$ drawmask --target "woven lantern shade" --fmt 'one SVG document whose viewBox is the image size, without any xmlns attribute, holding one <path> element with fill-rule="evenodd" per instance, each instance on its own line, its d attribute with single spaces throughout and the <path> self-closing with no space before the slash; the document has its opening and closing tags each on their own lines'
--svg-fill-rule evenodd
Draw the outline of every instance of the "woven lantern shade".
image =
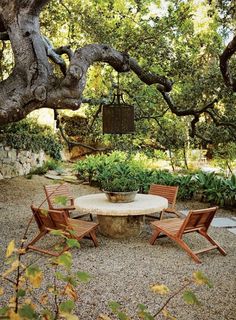
<svg viewBox="0 0 236 320">
<path fill-rule="evenodd" d="M 103 123 L 103 133 L 106 134 L 127 134 L 134 133 L 135 129 L 134 122 L 134 106 L 125 104 L 123 100 L 122 95 L 118 94 L 120 95 L 115 95 L 112 103 L 107 105 L 103 105 L 102 109 Z M 115 101 L 117 97 L 117 102 L 115 102 Z M 121 100 L 122 98 L 122 102 L 121 104 Z"/>
</svg>

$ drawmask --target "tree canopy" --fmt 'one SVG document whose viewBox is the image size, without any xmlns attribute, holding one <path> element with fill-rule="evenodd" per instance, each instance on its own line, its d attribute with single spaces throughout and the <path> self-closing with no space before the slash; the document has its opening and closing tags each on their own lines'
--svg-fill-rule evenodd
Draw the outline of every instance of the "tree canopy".
<svg viewBox="0 0 236 320">
<path fill-rule="evenodd" d="M 139 130 L 144 131 L 149 127 L 149 142 L 165 128 L 170 128 L 174 120 L 173 131 L 180 127 L 172 114 L 182 117 L 190 136 L 202 139 L 207 143 L 217 140 L 235 140 L 235 116 L 236 69 L 235 56 L 236 45 L 235 28 L 235 3 L 229 0 L 199 1 L 185 1 L 181 0 L 167 1 L 135 0 L 85 0 L 50 0 L 0 0 L 0 37 L 2 41 L 0 54 L 1 68 L 0 97 L 0 124 L 20 120 L 33 110 L 45 107 L 56 109 L 67 109 L 76 110 L 84 103 L 91 104 L 93 112 L 103 102 L 109 100 L 116 85 L 116 72 L 122 73 L 121 82 L 125 92 L 125 97 L 128 102 L 135 105 L 136 111 L 135 117 Z M 166 140 L 162 137 L 161 144 Z"/>
</svg>

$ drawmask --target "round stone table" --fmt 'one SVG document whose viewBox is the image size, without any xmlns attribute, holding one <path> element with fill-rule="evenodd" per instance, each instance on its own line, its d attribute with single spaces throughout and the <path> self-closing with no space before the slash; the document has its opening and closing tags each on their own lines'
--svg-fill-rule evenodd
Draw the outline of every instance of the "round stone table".
<svg viewBox="0 0 236 320">
<path fill-rule="evenodd" d="M 125 203 L 113 203 L 108 201 L 104 193 L 99 193 L 79 197 L 75 199 L 75 207 L 82 213 L 89 213 L 97 215 L 97 217 L 99 224 L 99 230 L 103 235 L 114 238 L 122 238 L 139 235 L 142 228 L 142 224 L 144 223 L 144 216 L 158 212 L 168 207 L 168 201 L 166 198 L 154 195 L 141 194 L 137 194 L 133 202 Z"/>
</svg>

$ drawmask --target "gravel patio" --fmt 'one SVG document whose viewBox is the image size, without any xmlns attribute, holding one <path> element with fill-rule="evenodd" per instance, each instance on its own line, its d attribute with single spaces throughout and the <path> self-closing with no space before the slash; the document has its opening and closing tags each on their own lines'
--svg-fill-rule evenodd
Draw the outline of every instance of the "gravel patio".
<svg viewBox="0 0 236 320">
<path fill-rule="evenodd" d="M 167 238 L 163 238 L 157 241 L 154 246 L 149 245 L 148 240 L 150 235 L 144 232 L 138 237 L 126 239 L 109 239 L 98 234 L 99 248 L 94 248 L 91 241 L 81 240 L 81 248 L 72 250 L 74 264 L 72 269 L 89 272 L 91 278 L 90 282 L 81 284 L 78 289 L 79 298 L 76 304 L 75 314 L 82 320 L 98 320 L 100 314 L 109 315 L 113 320 L 117 319 L 111 312 L 108 306 L 108 301 L 116 301 L 121 304 L 133 320 L 139 319 L 137 315 L 137 305 L 141 303 L 147 305 L 149 311 L 153 314 L 163 305 L 168 297 L 155 294 L 150 290 L 150 286 L 157 283 L 167 285 L 172 293 L 179 289 L 187 279 L 192 277 L 193 271 L 201 270 L 213 283 L 213 289 L 202 286 L 197 287 L 196 294 L 201 302 L 201 306 L 193 305 L 186 305 L 180 295 L 176 296 L 168 305 L 168 309 L 178 320 L 236 320 L 236 279 L 235 275 L 236 257 L 236 236 L 223 228 L 211 227 L 210 232 L 214 239 L 220 243 L 227 253 L 226 257 L 222 256 L 217 250 L 202 254 L 201 258 L 203 263 L 199 265 L 189 258 L 185 252 Z M 13 239 L 20 240 L 31 215 L 30 205 L 34 203 L 37 207 L 44 199 L 43 185 L 53 183 L 48 179 L 41 176 L 34 176 L 30 180 L 23 177 L 0 181 L 0 272 L 4 270 L 3 261 L 7 244 Z M 80 184 L 70 184 L 75 197 L 82 195 L 99 192 L 96 188 Z M 51 271 L 48 267 L 46 255 L 39 260 L 39 265 L 44 269 L 45 277 L 45 286 L 53 280 Z M 198 209 L 208 205 L 197 202 L 176 202 L 179 210 L 189 208 Z M 188 244 L 193 248 L 202 247 L 204 240 L 191 234 L 186 236 Z M 216 217 L 228 217 L 236 215 L 236 210 L 232 211 L 219 209 Z M 33 222 L 27 239 L 31 240 L 37 229 Z M 0 307 L 5 298 L 0 296 Z M 160 315 L 156 319 L 164 319 L 164 316 Z M 34 252 L 31 257 L 39 257 Z"/>
</svg>

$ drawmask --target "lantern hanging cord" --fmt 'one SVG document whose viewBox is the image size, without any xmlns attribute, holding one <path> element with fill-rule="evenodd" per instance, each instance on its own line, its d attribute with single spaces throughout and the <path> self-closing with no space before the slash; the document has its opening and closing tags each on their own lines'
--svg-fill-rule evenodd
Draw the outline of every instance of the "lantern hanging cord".
<svg viewBox="0 0 236 320">
<path fill-rule="evenodd" d="M 119 105 L 120 103 L 120 95 L 121 97 L 120 90 L 120 75 L 118 71 L 117 80 L 117 100 Z"/>
</svg>

